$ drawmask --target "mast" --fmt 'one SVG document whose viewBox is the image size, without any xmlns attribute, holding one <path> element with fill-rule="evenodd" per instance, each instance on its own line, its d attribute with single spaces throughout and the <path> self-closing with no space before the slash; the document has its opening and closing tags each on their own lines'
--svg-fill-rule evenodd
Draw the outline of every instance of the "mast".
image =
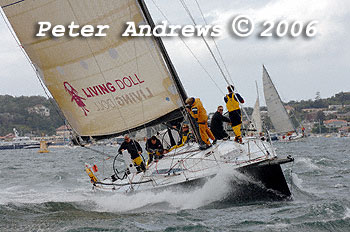
<svg viewBox="0 0 350 232">
<path fill-rule="evenodd" d="M 183 106 L 185 106 L 185 100 L 187 99 L 187 95 L 182 84 L 174 67 L 167 52 L 163 43 L 159 36 L 157 37 L 153 36 L 159 46 L 161 52 L 165 61 L 169 71 L 174 81 L 177 90 L 180 95 L 182 100 Z M 147 22 L 151 27 L 152 31 L 155 26 L 155 24 L 152 18 L 144 1 L 145 0 L 137 0 L 141 10 L 144 15 Z"/>
<path fill-rule="evenodd" d="M 157 43 L 160 49 L 161 54 L 162 54 L 171 76 L 174 82 L 176 88 L 178 92 L 181 97 L 181 102 L 182 100 L 183 107 L 185 107 L 185 101 L 188 97 L 184 88 L 180 80 L 173 64 L 161 39 L 162 38 L 158 37 L 153 36 L 153 37 Z M 137 0 L 137 1 L 144 16 L 150 26 L 153 32 L 155 25 L 155 24 L 145 3 L 144 0 Z M 196 128 L 195 123 L 191 116 L 186 110 L 186 115 L 187 115 L 191 125 L 192 130 L 197 140 L 198 142 L 200 138 L 200 137 Z"/>
</svg>

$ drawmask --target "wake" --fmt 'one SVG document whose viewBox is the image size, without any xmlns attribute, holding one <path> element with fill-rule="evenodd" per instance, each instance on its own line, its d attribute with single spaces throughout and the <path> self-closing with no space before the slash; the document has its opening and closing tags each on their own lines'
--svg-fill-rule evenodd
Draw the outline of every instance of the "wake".
<svg viewBox="0 0 350 232">
<path fill-rule="evenodd" d="M 201 187 L 190 191 L 179 188 L 174 191 L 172 190 L 167 190 L 156 192 L 147 191 L 129 195 L 119 194 L 114 194 L 108 197 L 100 196 L 93 199 L 96 204 L 96 211 L 103 212 L 134 212 L 132 211 L 144 212 L 157 210 L 158 211 L 171 211 L 169 212 L 188 209 L 196 209 L 224 199 L 233 194 L 235 190 L 232 186 L 231 182 L 234 181 L 244 182 L 248 181 L 244 175 L 231 169 L 232 170 L 222 170 L 214 177 L 210 179 Z"/>
</svg>

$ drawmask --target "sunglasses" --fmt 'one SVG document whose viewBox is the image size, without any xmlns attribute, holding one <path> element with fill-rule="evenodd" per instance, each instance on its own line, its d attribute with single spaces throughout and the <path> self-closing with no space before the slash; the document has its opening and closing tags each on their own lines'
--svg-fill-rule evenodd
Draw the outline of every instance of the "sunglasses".
<svg viewBox="0 0 350 232">
<path fill-rule="evenodd" d="M 223 109 L 218 109 L 219 111 L 223 111 Z"/>
</svg>

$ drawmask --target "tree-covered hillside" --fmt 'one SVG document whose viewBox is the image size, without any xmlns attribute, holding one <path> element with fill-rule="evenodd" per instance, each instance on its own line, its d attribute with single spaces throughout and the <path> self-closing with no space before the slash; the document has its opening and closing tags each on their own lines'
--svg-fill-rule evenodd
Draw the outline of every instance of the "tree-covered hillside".
<svg viewBox="0 0 350 232">
<path fill-rule="evenodd" d="M 55 134 L 55 129 L 64 124 L 63 116 L 59 116 L 57 108 L 52 104 L 55 104 L 52 99 L 48 99 L 42 96 L 27 96 L 15 97 L 7 95 L 0 95 L 0 136 L 3 136 L 13 131 L 14 127 L 22 134 L 31 133 L 40 136 L 44 133 L 46 135 L 51 135 Z M 350 92 L 341 92 L 332 97 L 326 99 L 322 99 L 318 96 L 313 100 L 291 101 L 285 104 L 291 106 L 295 109 L 293 113 L 300 121 L 304 120 L 307 114 L 301 110 L 307 108 L 328 108 L 329 105 L 350 105 Z M 40 115 L 39 113 L 31 112 L 29 108 L 42 105 L 49 109 L 50 113 L 50 116 Z M 337 111 L 340 112 L 347 112 L 350 110 L 349 106 Z M 265 122 L 269 128 L 272 126 L 270 121 L 266 117 Z M 249 116 L 252 113 L 253 109 L 248 107 L 246 109 Z M 266 110 L 266 107 L 262 107 L 261 110 Z"/>
<path fill-rule="evenodd" d="M 319 98 L 319 93 L 316 93 L 316 97 L 315 100 L 301 100 L 300 102 L 296 101 L 291 101 L 285 104 L 292 106 L 297 110 L 295 111 L 300 111 L 301 109 L 310 108 L 328 108 L 329 105 L 350 105 L 350 92 L 340 92 L 329 98 L 323 99 Z"/>
<path fill-rule="evenodd" d="M 58 115 L 57 110 L 54 105 L 50 103 L 50 100 L 44 97 L 40 96 L 27 96 L 15 97 L 8 95 L 0 95 L 0 135 L 4 136 L 5 135 L 12 132 L 15 127 L 21 134 L 32 133 L 39 136 L 43 134 L 48 135 L 55 134 L 55 129 L 64 124 L 62 118 Z M 29 112 L 31 107 L 38 106 L 42 105 L 49 109 L 50 114 L 49 116 L 41 115 L 35 112 Z"/>
</svg>

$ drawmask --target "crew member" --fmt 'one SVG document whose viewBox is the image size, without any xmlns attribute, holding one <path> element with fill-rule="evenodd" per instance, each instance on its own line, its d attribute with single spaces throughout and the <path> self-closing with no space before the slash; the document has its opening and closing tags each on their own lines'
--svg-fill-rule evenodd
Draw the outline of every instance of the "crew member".
<svg viewBox="0 0 350 232">
<path fill-rule="evenodd" d="M 186 108 L 193 118 L 195 118 L 199 126 L 199 129 L 201 138 L 206 145 L 207 146 L 205 146 L 201 148 L 206 149 L 210 147 L 211 145 L 209 138 L 213 140 L 213 143 L 217 142 L 216 141 L 214 136 L 210 129 L 208 127 L 208 117 L 206 111 L 203 106 L 202 103 L 199 98 L 195 98 L 191 97 L 186 99 L 186 103 L 188 106 Z"/>
<path fill-rule="evenodd" d="M 123 142 L 118 150 L 118 151 L 120 154 L 125 150 L 127 150 L 128 151 L 135 166 L 138 171 L 145 171 L 146 169 L 146 168 L 143 161 L 141 157 L 142 149 L 139 143 L 136 141 L 132 139 L 130 139 L 129 135 L 125 135 L 124 138 L 124 142 Z"/>
<path fill-rule="evenodd" d="M 214 114 L 211 120 L 210 127 L 211 130 L 217 140 L 228 139 L 229 137 L 223 127 L 223 122 L 225 122 L 230 123 L 230 119 L 228 117 L 224 116 L 223 115 L 223 106 L 218 106 L 217 110 Z"/>
<path fill-rule="evenodd" d="M 170 148 L 169 151 L 179 148 L 183 146 L 187 143 L 190 142 L 195 141 L 193 136 L 189 129 L 189 125 L 188 124 L 184 124 L 182 127 L 181 135 L 181 139 L 178 143 L 178 144 Z"/>
<path fill-rule="evenodd" d="M 153 160 L 154 157 L 156 161 L 157 160 L 163 158 L 164 154 L 163 156 L 164 151 L 163 146 L 160 141 L 156 136 L 153 136 L 147 140 L 146 145 L 146 150 L 148 153 L 149 157 L 147 163 L 147 167 Z"/>
<path fill-rule="evenodd" d="M 226 106 L 229 113 L 229 117 L 230 119 L 231 125 L 235 134 L 235 141 L 241 143 L 242 143 L 241 130 L 242 119 L 241 110 L 239 104 L 240 103 L 244 103 L 244 99 L 238 93 L 234 93 L 234 88 L 232 85 L 227 87 L 229 94 L 227 94 L 224 98 L 225 103 L 226 101 Z"/>
</svg>

